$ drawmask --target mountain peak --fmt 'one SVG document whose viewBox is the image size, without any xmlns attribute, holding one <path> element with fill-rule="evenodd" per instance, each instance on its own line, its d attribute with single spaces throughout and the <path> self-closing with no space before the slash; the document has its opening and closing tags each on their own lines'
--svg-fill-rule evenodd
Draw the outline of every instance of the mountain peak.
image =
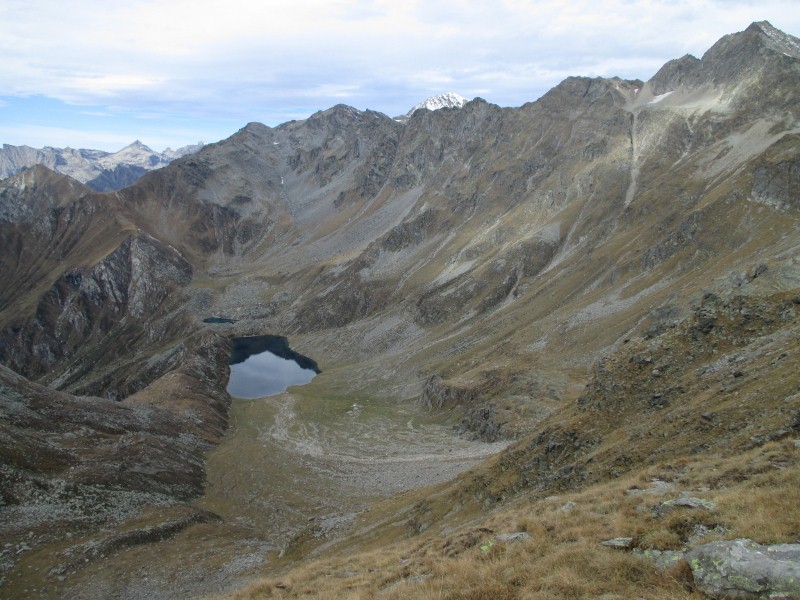
<svg viewBox="0 0 800 600">
<path fill-rule="evenodd" d="M 779 30 L 766 21 L 753 22 L 746 30 L 724 36 L 719 40 L 699 59 L 687 54 L 681 58 L 669 61 L 653 76 L 649 82 L 655 95 L 659 95 L 683 86 L 693 87 L 709 84 L 723 85 L 766 72 L 777 73 L 786 59 L 800 59 L 800 40 Z"/>
<path fill-rule="evenodd" d="M 728 63 L 732 73 L 738 73 L 748 61 L 756 60 L 762 62 L 770 52 L 764 53 L 764 49 L 776 54 L 788 56 L 792 58 L 800 58 L 800 39 L 785 33 L 771 25 L 768 21 L 753 22 L 745 31 L 724 36 L 703 55 L 703 62 L 709 62 Z"/>
<path fill-rule="evenodd" d="M 753 33 L 760 34 L 765 45 L 788 56 L 796 58 L 800 58 L 800 39 L 786 33 L 774 27 L 772 24 L 766 21 L 754 22 L 744 31 L 747 33 Z"/>
<path fill-rule="evenodd" d="M 455 92 L 446 92 L 446 93 L 435 95 L 414 106 L 406 115 L 410 117 L 416 111 L 424 108 L 432 111 L 444 108 L 461 108 L 469 101 Z"/>
<path fill-rule="evenodd" d="M 120 152 L 129 149 L 134 150 L 140 150 L 153 153 L 153 151 L 138 139 L 124 147 Z"/>
</svg>

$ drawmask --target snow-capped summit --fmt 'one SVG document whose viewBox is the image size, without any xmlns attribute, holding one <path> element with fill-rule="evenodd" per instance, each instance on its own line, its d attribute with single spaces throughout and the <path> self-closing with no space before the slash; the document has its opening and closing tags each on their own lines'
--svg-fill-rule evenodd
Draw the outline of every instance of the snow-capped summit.
<svg viewBox="0 0 800 600">
<path fill-rule="evenodd" d="M 405 115 L 409 117 L 416 111 L 424 108 L 432 111 L 444 108 L 461 108 L 469 101 L 453 91 L 433 96 L 415 106 Z"/>
<path fill-rule="evenodd" d="M 406 114 L 394 118 L 397 122 L 405 123 L 417 110 L 424 109 L 434 111 L 443 108 L 461 108 L 469 101 L 453 91 L 433 96 L 411 108 Z"/>
</svg>

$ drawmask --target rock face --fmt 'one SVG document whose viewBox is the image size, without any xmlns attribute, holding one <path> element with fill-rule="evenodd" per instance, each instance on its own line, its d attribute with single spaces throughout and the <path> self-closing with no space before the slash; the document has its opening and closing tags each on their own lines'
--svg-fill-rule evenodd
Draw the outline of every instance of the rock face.
<svg viewBox="0 0 800 600">
<path fill-rule="evenodd" d="M 800 598 L 800 544 L 782 544 L 770 546 L 763 546 L 748 540 L 741 539 L 727 542 L 714 542 L 698 547 L 687 553 L 686 558 L 691 568 L 695 583 L 700 591 L 714 598 L 746 598 L 750 599 L 769 598 Z"/>
<path fill-rule="evenodd" d="M 180 322 L 180 318 L 169 314 L 172 309 L 169 299 L 177 288 L 191 281 L 192 267 L 176 253 L 148 236 L 128 238 L 110 254 L 90 268 L 74 268 L 64 274 L 40 299 L 34 316 L 25 322 L 15 324 L 0 332 L 0 361 L 27 377 L 52 383 L 61 388 L 70 388 L 88 374 L 87 366 L 97 369 L 114 357 L 126 354 L 125 341 L 137 330 L 154 339 L 164 337 L 168 328 Z M 144 384 L 132 382 L 120 389 L 107 379 L 101 385 L 75 387 L 83 393 L 97 393 L 112 397 L 124 397 Z M 167 315 L 172 324 L 164 320 Z M 129 319 L 134 323 L 123 323 Z"/>
</svg>

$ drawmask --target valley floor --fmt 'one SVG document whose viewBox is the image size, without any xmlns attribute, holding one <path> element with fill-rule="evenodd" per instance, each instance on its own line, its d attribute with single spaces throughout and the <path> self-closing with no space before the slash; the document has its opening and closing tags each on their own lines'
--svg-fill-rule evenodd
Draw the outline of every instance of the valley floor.
<svg viewBox="0 0 800 600">
<path fill-rule="evenodd" d="M 155 509 L 119 527 L 119 531 L 103 531 L 97 538 L 121 539 L 125 531 L 151 529 L 180 521 L 183 515 L 203 514 L 215 516 L 180 528 L 157 543 L 133 544 L 86 563 L 61 576 L 45 572 L 48 557 L 44 551 L 25 557 L 15 571 L 26 576 L 11 578 L 4 592 L 13 597 L 137 598 L 190 597 L 241 587 L 251 578 L 261 574 L 298 539 L 309 535 L 324 546 L 336 543 L 355 526 L 356 517 L 384 498 L 449 480 L 509 445 L 506 441 L 492 444 L 465 440 L 438 417 L 419 404 L 382 402 L 368 399 L 354 403 L 350 398 L 318 398 L 326 383 L 324 374 L 312 384 L 274 397 L 255 400 L 235 400 L 231 409 L 231 427 L 223 442 L 208 455 L 206 493 L 187 507 Z"/>
</svg>

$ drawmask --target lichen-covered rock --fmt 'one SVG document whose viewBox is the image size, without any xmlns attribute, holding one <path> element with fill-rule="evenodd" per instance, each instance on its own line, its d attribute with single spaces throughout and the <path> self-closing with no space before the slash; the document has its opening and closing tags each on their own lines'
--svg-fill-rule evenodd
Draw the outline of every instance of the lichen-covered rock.
<svg viewBox="0 0 800 600">
<path fill-rule="evenodd" d="M 691 568 L 697 588 L 704 593 L 715 598 L 745 598 L 749 599 L 772 598 L 800 598 L 800 544 L 784 544 L 769 546 L 762 546 L 746 538 L 732 541 L 714 542 L 698 547 L 687 553 L 686 558 Z"/>
<path fill-rule="evenodd" d="M 706 510 L 710 512 L 716 512 L 717 508 L 715 503 L 711 501 L 699 498 L 691 497 L 681 497 L 660 502 L 655 508 L 654 512 L 658 515 L 663 515 L 677 508 L 696 509 Z"/>
<path fill-rule="evenodd" d="M 634 549 L 633 554 L 646 558 L 652 561 L 656 567 L 663 570 L 670 569 L 685 559 L 685 553 L 681 551 L 650 549 L 641 550 L 639 549 Z"/>
</svg>

